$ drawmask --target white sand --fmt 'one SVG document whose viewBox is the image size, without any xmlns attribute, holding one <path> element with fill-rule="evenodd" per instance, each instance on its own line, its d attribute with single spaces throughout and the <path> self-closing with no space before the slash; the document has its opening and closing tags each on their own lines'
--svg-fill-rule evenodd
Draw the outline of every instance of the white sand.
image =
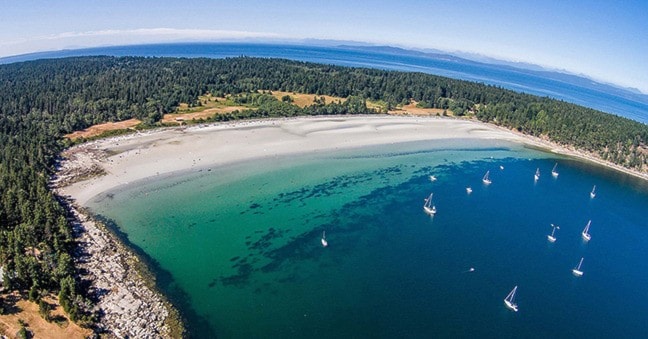
<svg viewBox="0 0 648 339">
<path fill-rule="evenodd" d="M 233 123 L 158 130 L 146 133 L 106 139 L 80 145 L 63 154 L 71 160 L 64 163 L 62 175 L 74 176 L 81 167 L 88 168 L 95 164 L 102 168 L 107 174 L 61 188 L 60 193 L 70 195 L 79 205 L 85 205 L 89 199 L 105 191 L 143 179 L 159 175 L 163 175 L 198 167 L 216 166 L 252 159 L 299 153 L 324 151 L 401 142 L 458 138 L 496 139 L 523 142 L 530 141 L 525 137 L 491 125 L 471 121 L 432 117 L 380 116 L 337 116 L 333 117 L 310 117 L 249 121 L 241 121 Z"/>
<path fill-rule="evenodd" d="M 57 193 L 71 196 L 77 205 L 84 205 L 97 194 L 143 179 L 201 167 L 217 166 L 251 159 L 310 152 L 314 152 L 402 142 L 459 138 L 495 139 L 532 144 L 560 153 L 576 156 L 603 164 L 648 179 L 648 175 L 628 170 L 594 158 L 590 155 L 559 147 L 539 139 L 512 132 L 492 125 L 464 120 L 430 117 L 384 116 L 303 117 L 288 119 L 249 121 L 184 128 L 163 129 L 139 134 L 100 140 L 77 146 L 63 153 L 69 159 L 61 163 Z M 88 251 L 92 257 L 86 261 L 95 265 L 93 286 L 100 286 L 107 281 L 115 287 L 102 297 L 99 306 L 107 316 L 102 319 L 103 325 L 117 333 L 120 328 L 134 336 L 143 336 L 142 332 L 128 332 L 143 330 L 138 326 L 131 326 L 146 321 L 154 325 L 147 328 L 164 329 L 166 317 L 159 308 L 150 308 L 159 304 L 159 298 L 144 297 L 151 294 L 142 278 L 135 274 L 121 274 L 130 270 L 127 266 L 119 266 L 132 260 L 127 251 L 115 251 L 116 246 L 109 242 L 111 238 L 92 222 L 87 221 L 83 223 L 87 237 Z M 129 308 L 115 307 L 115 300 L 132 300 L 131 305 L 146 304 L 149 308 L 139 307 L 138 311 L 155 316 L 148 319 Z M 65 186 L 66 180 L 73 180 L 99 168 L 107 174 Z"/>
</svg>

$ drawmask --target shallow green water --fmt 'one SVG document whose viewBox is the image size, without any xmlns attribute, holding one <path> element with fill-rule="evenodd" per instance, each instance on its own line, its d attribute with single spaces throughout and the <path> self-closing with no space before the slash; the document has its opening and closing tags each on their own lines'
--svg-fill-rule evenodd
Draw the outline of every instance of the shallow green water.
<svg viewBox="0 0 648 339">
<path fill-rule="evenodd" d="M 130 242 L 159 264 L 160 273 L 171 274 L 167 292 L 175 299 L 184 298 L 183 313 L 194 315 L 189 323 L 194 335 L 228 338 L 273 337 L 331 338 L 335 337 L 562 336 L 635 335 L 648 330 L 638 314 L 645 313 L 647 268 L 639 258 L 646 258 L 648 234 L 645 215 L 648 199 L 647 189 L 633 179 L 566 159 L 549 159 L 547 154 L 496 141 L 459 140 L 389 145 L 334 153 L 277 158 L 203 170 L 143 184 L 96 198 L 89 206 L 97 213 L 112 220 Z M 512 313 L 503 306 L 503 298 L 517 284 L 520 312 Z M 433 219 L 422 212 L 422 203 L 431 191 L 439 212 Z M 579 234 L 587 220 L 592 219 L 592 242 L 584 243 Z M 551 223 L 560 224 L 556 244 L 546 242 Z M 585 276 L 576 279 L 570 271 L 583 256 Z M 480 180 L 488 169 L 494 184 L 485 187 Z M 558 160 L 560 175 L 556 180 L 548 173 Z M 538 166 L 543 173 L 539 182 L 533 183 L 533 174 Z M 323 248 L 319 240 L 324 229 L 330 246 Z M 600 195 L 591 200 L 588 194 L 595 183 Z M 473 194 L 466 194 L 466 185 L 473 187 Z M 431 173 L 439 179 L 433 183 L 428 179 Z"/>
</svg>

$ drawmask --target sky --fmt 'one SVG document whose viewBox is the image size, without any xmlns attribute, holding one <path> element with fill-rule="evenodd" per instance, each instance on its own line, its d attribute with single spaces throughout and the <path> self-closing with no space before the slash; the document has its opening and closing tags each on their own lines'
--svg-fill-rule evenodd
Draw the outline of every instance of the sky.
<svg viewBox="0 0 648 339">
<path fill-rule="evenodd" d="M 55 1 L 3 0 L 0 6 L 0 57 L 43 51 L 111 45 L 191 41 L 296 41 L 307 39 L 345 40 L 420 49 L 428 48 L 451 52 L 472 53 L 509 61 L 524 62 L 586 76 L 599 81 L 637 89 L 648 94 L 648 1 L 589 1 L 581 0 L 559 1 L 499 1 L 453 0 L 349 1 L 334 0 L 324 1 L 274 1 L 142 0 L 59 0 Z"/>
</svg>

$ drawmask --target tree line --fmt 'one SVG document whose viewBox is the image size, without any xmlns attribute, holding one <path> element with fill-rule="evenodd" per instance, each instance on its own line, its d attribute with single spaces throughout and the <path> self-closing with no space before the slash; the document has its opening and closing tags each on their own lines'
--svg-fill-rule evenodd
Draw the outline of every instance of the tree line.
<svg viewBox="0 0 648 339">
<path fill-rule="evenodd" d="M 0 261 L 4 289 L 27 291 L 34 300 L 47 293 L 58 293 L 61 303 L 74 320 L 90 321 L 92 317 L 82 311 L 86 301 L 75 277 L 73 253 L 75 247 L 67 212 L 49 187 L 49 180 L 55 172 L 57 157 L 67 144 L 62 135 L 99 123 L 135 118 L 150 126 L 158 124 L 163 114 L 176 111 L 180 103 L 200 105 L 198 97 L 206 93 L 218 96 L 232 95 L 236 100 L 252 103 L 255 108 L 215 116 L 212 120 L 226 120 L 256 117 L 334 114 L 370 114 L 378 111 L 367 107 L 367 100 L 384 102 L 385 110 L 416 100 L 421 106 L 452 110 L 457 115 L 471 114 L 481 121 L 491 122 L 596 154 L 619 165 L 644 171 L 648 170 L 646 142 L 648 138 L 648 126 L 634 121 L 565 102 L 506 90 L 498 87 L 426 74 L 333 66 L 286 60 L 244 57 L 224 59 L 202 59 L 123 57 L 77 57 L 0 65 Z M 300 108 L 289 102 L 258 94 L 258 90 L 283 91 L 348 98 L 343 102 L 327 103 L 316 99 L 311 106 Z"/>
</svg>

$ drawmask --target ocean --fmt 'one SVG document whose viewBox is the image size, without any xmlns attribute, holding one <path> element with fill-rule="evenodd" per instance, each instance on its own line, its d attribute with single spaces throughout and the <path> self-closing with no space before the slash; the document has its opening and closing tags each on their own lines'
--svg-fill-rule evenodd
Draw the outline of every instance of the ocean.
<svg viewBox="0 0 648 339">
<path fill-rule="evenodd" d="M 332 47 L 301 45 L 246 43 L 178 43 L 176 44 L 162 44 L 104 47 L 37 53 L 11 57 L 0 58 L 0 64 L 38 59 L 93 55 L 167 57 L 194 57 L 220 58 L 246 56 L 287 59 L 345 66 L 420 72 L 483 83 L 517 91 L 561 100 L 592 108 L 638 121 L 644 124 L 648 123 L 648 95 L 639 94 L 589 80 L 585 78 L 547 71 L 536 71 L 500 65 L 482 63 L 446 56 L 422 55 L 404 51 L 396 52 L 392 50 L 351 48 L 342 46 Z"/>
<path fill-rule="evenodd" d="M 160 180 L 144 182 L 101 195 L 89 202 L 89 207 L 123 234 L 127 242 L 152 262 L 162 288 L 186 316 L 191 333 L 197 337 L 241 338 L 440 337 L 644 337 L 648 330 L 645 318 L 648 302 L 648 223 L 646 219 L 648 188 L 646 182 L 606 168 L 501 141 L 464 139 L 392 144 L 310 155 L 288 156 L 196 170 Z M 506 309 L 503 300 L 515 285 L 519 313 Z M 431 218 L 421 208 L 431 192 L 438 212 Z M 580 233 L 591 219 L 591 241 L 585 242 Z M 571 271 L 583 257 L 583 276 L 577 277 Z M 547 240 L 552 224 L 559 226 L 554 244 Z M 481 178 L 489 170 L 492 185 L 484 185 Z M 327 248 L 321 245 L 322 232 L 326 232 Z M 541 174 L 537 183 L 532 177 L 538 167 Z M 556 163 L 559 177 L 549 174 Z M 589 194 L 595 184 L 597 195 L 592 199 Z"/>
</svg>

